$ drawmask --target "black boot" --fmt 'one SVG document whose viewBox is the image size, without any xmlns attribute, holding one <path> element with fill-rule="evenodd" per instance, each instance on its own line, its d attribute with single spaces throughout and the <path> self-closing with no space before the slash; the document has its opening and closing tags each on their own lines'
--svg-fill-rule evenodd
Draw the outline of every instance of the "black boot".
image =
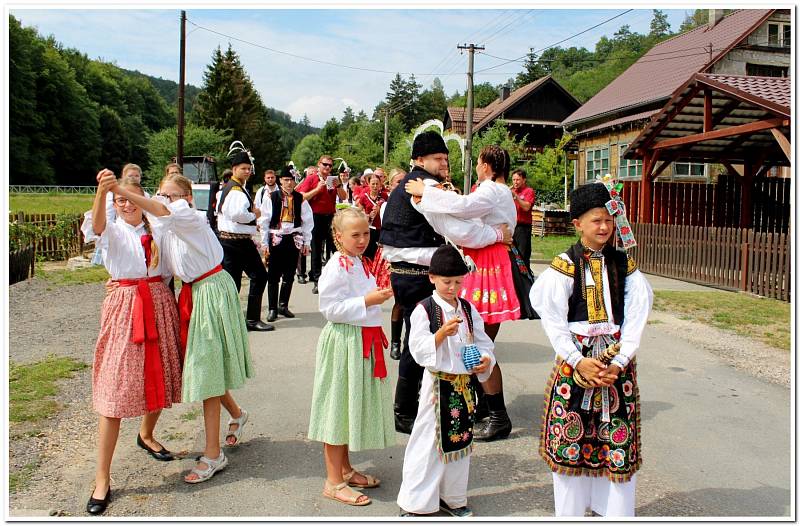
<svg viewBox="0 0 800 526">
<path fill-rule="evenodd" d="M 398 377 L 396 388 L 394 408 L 395 422 L 395 431 L 407 434 L 411 434 L 418 407 L 418 394 L 419 384 L 411 381 L 403 377 Z"/>
<path fill-rule="evenodd" d="M 512 424 L 509 417 L 504 403 L 502 391 L 492 395 L 484 395 L 488 403 L 489 412 L 488 419 L 482 423 L 475 426 L 474 432 L 474 439 L 481 441 L 490 441 L 503 439 L 508 437 L 512 429 Z"/>
<path fill-rule="evenodd" d="M 487 399 L 482 387 L 476 376 L 472 375 L 470 380 L 472 385 L 473 386 L 477 396 L 477 403 L 475 408 L 474 419 L 476 424 L 487 418 L 489 414 L 489 409 Z"/>
<path fill-rule="evenodd" d="M 295 316 L 288 308 L 289 299 L 292 291 L 293 281 L 286 282 L 284 281 L 281 286 L 280 293 L 280 297 L 278 307 L 278 314 L 279 314 L 287 318 L 294 318 Z"/>
<path fill-rule="evenodd" d="M 270 309 L 268 312 L 267 321 L 269 322 L 273 322 L 277 320 L 278 315 L 278 311 L 274 309 Z"/>
<path fill-rule="evenodd" d="M 392 341 L 389 355 L 391 359 L 396 360 L 400 359 L 402 346 L 401 342 Z"/>
</svg>

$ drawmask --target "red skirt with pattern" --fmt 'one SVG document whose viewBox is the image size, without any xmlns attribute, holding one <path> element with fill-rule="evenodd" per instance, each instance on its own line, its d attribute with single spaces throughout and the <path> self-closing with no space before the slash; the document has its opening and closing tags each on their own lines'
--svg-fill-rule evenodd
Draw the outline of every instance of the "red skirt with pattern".
<svg viewBox="0 0 800 526">
<path fill-rule="evenodd" d="M 479 249 L 463 248 L 464 253 L 472 258 L 478 269 L 466 275 L 459 295 L 471 302 L 477 309 L 485 324 L 494 324 L 520 318 L 520 306 L 516 293 L 512 275 L 511 262 L 506 244 L 499 243 Z"/>
<path fill-rule="evenodd" d="M 378 245 L 374 258 L 371 263 L 369 270 L 375 276 L 378 288 L 386 288 L 390 287 L 390 263 L 382 257 L 382 246 Z"/>
<path fill-rule="evenodd" d="M 100 415 L 116 418 L 136 417 L 147 414 L 144 383 L 144 362 L 145 352 L 144 343 L 133 343 L 134 317 L 134 306 L 137 296 L 137 287 L 117 287 L 105 297 L 102 305 L 100 330 L 95 349 L 92 389 L 93 407 Z M 180 357 L 180 332 L 178 311 L 174 294 L 163 282 L 149 283 L 154 308 L 165 389 L 165 409 L 181 401 L 182 367 Z"/>
</svg>

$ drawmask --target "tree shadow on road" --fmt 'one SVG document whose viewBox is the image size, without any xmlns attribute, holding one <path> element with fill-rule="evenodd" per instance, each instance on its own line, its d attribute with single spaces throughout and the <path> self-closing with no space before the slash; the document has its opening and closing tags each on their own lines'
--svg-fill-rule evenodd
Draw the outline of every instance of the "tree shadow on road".
<svg viewBox="0 0 800 526">
<path fill-rule="evenodd" d="M 708 488 L 686 492 L 671 492 L 652 502 L 636 508 L 637 516 L 675 516 L 736 517 L 740 516 L 753 517 L 785 517 L 789 516 L 790 491 L 786 489 L 763 485 L 752 489 Z"/>
</svg>

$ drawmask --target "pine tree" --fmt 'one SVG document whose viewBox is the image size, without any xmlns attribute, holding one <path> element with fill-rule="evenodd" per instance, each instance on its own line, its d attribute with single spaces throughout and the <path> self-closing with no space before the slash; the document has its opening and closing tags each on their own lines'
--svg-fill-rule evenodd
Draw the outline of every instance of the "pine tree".
<svg viewBox="0 0 800 526">
<path fill-rule="evenodd" d="M 653 18 L 650 23 L 650 31 L 649 36 L 660 38 L 670 33 L 671 27 L 666 14 L 662 11 L 654 8 L 653 13 Z"/>
<path fill-rule="evenodd" d="M 513 89 L 517 89 L 526 85 L 547 75 L 548 73 L 541 64 L 536 54 L 531 50 L 527 55 L 526 59 L 523 65 L 523 71 L 517 74 L 514 83 Z"/>
</svg>

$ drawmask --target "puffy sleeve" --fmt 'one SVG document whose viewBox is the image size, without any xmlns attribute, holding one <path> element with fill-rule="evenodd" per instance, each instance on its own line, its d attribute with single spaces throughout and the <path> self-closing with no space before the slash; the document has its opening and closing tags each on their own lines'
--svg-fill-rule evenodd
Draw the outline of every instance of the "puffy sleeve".
<svg viewBox="0 0 800 526">
<path fill-rule="evenodd" d="M 148 220 L 154 228 L 165 229 L 170 229 L 180 236 L 182 234 L 191 234 L 204 227 L 207 223 L 207 219 L 204 214 L 198 214 L 196 209 L 192 208 L 187 201 L 183 199 L 165 204 L 169 211 L 169 215 L 159 216 L 148 214 Z"/>
<path fill-rule="evenodd" d="M 303 235 L 303 242 L 305 246 L 310 246 L 312 239 L 312 234 L 314 223 L 313 216 L 313 212 L 307 201 L 303 200 L 301 204 L 301 227 Z"/>
<path fill-rule="evenodd" d="M 409 334 L 409 350 L 413 358 L 420 366 L 425 367 L 436 368 L 437 364 L 437 355 L 434 334 L 430 332 L 430 323 L 427 313 L 422 305 L 417 305 L 411 315 L 411 320 Z"/>
<path fill-rule="evenodd" d="M 568 323 L 569 298 L 572 293 L 573 283 L 573 278 L 555 267 L 572 265 L 565 254 L 556 257 L 550 267 L 545 270 L 536 280 L 530 291 L 530 296 L 531 305 L 540 316 L 543 327 L 557 355 L 573 367 L 582 359 L 582 355 L 573 342 Z"/>
<path fill-rule="evenodd" d="M 262 246 L 269 246 L 269 227 L 272 215 L 272 200 L 270 194 L 267 194 L 262 200 L 259 209 L 261 213 L 260 217 L 257 220 L 257 224 L 261 237 Z"/>
<path fill-rule="evenodd" d="M 113 223 L 116 219 L 117 216 L 113 201 L 114 196 L 112 192 L 108 192 L 106 195 L 106 213 L 107 223 Z"/>
<path fill-rule="evenodd" d="M 347 270 L 339 262 L 339 258 L 343 257 L 337 253 L 325 266 L 318 281 L 319 303 L 320 312 L 329 321 L 337 323 L 348 323 L 358 325 L 367 322 L 367 309 L 364 295 L 352 296 Z M 355 267 L 351 267 L 350 272 L 356 271 Z"/>
<path fill-rule="evenodd" d="M 93 229 L 92 219 L 93 215 L 91 210 L 84 213 L 84 219 L 81 225 L 81 230 L 84 236 L 84 243 L 94 242 L 97 249 L 104 248 L 108 246 L 110 239 L 114 237 L 118 233 L 114 222 L 107 222 L 106 227 L 103 233 L 99 235 L 95 233 Z"/>
<path fill-rule="evenodd" d="M 464 196 L 458 194 L 454 192 L 447 191 L 431 186 L 426 186 L 420 204 L 420 210 L 438 213 L 446 213 L 464 219 L 479 218 L 491 212 L 497 204 L 488 186 L 481 184 L 476 191 Z"/>
<path fill-rule="evenodd" d="M 481 382 L 487 381 L 496 363 L 496 359 L 493 350 L 495 345 L 485 332 L 484 327 L 484 323 L 477 309 L 470 303 L 471 314 L 473 323 L 474 330 L 473 341 L 479 350 L 481 356 L 486 356 L 490 358 L 490 366 L 485 372 L 477 375 L 478 380 Z"/>
<path fill-rule="evenodd" d="M 625 281 L 624 308 L 624 320 L 620 330 L 621 336 L 620 352 L 611 362 L 624 369 L 636 353 L 640 344 L 641 336 L 645 327 L 653 302 L 653 292 L 651 287 L 641 271 L 635 270 L 627 276 Z"/>
<path fill-rule="evenodd" d="M 502 232 L 497 228 L 484 224 L 480 221 L 461 219 L 445 214 L 425 212 L 423 211 L 423 215 L 436 232 L 444 236 L 457 245 L 464 246 L 475 249 L 481 248 L 498 242 L 502 240 Z M 412 200 L 412 206 L 415 206 Z"/>
<path fill-rule="evenodd" d="M 249 201 L 242 191 L 230 191 L 227 195 L 222 208 L 221 212 L 231 220 L 241 224 L 248 224 L 256 218 L 254 213 L 249 210 Z"/>
</svg>

